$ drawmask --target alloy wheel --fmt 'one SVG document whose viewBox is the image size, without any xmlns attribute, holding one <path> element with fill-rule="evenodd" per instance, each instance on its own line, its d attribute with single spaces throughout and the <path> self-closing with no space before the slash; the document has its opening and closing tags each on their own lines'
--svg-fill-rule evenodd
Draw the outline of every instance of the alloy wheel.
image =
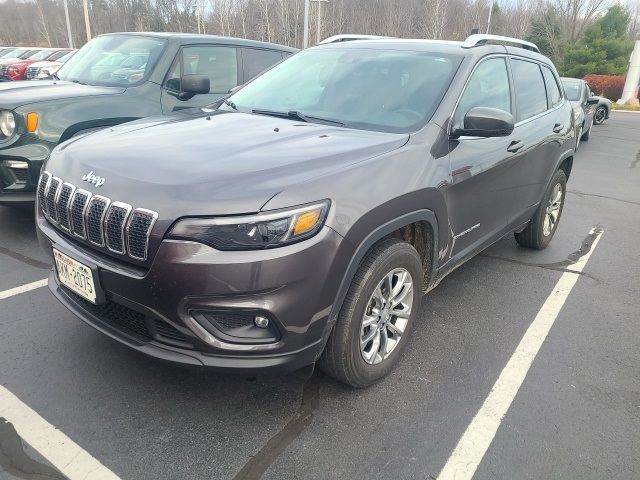
<svg viewBox="0 0 640 480">
<path fill-rule="evenodd" d="M 380 363 L 390 356 L 399 343 L 408 323 L 412 308 L 413 296 L 413 280 L 410 273 L 405 268 L 396 268 L 385 275 L 376 287 L 371 295 L 361 322 L 360 333 L 360 351 L 365 362 L 372 365 Z"/>
<path fill-rule="evenodd" d="M 599 125 L 604 122 L 606 115 L 606 111 L 604 107 L 598 107 L 594 116 L 594 123 L 598 125 Z"/>
<path fill-rule="evenodd" d="M 543 227 L 543 235 L 548 237 L 552 233 L 557 223 L 562 203 L 563 193 L 562 187 L 560 183 L 557 183 L 552 190 L 546 209 Z"/>
</svg>

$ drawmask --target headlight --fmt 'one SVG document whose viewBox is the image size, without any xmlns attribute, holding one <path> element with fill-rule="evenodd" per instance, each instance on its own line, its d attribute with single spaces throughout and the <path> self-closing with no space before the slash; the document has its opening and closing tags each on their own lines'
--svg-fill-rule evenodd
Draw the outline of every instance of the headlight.
<svg viewBox="0 0 640 480">
<path fill-rule="evenodd" d="M 190 240 L 206 244 L 220 250 L 247 250 L 271 248 L 291 244 L 314 236 L 323 226 L 330 204 L 328 200 L 315 204 L 287 210 L 247 216 L 208 218 L 187 218 L 179 221 L 171 230 L 168 237 L 174 239 Z"/>
<path fill-rule="evenodd" d="M 8 110 L 4 110 L 0 112 L 0 140 L 8 139 L 14 134 L 16 125 L 14 113 Z"/>
</svg>

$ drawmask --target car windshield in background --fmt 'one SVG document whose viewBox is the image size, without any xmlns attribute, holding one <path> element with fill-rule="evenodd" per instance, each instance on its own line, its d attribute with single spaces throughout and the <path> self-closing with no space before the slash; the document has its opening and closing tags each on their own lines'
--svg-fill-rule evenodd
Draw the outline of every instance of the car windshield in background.
<svg viewBox="0 0 640 480">
<path fill-rule="evenodd" d="M 39 61 L 47 59 L 56 53 L 56 51 L 54 50 L 44 50 L 30 56 L 28 59 L 30 60 Z"/>
<path fill-rule="evenodd" d="M 579 83 L 563 82 L 566 95 L 569 101 L 579 101 L 581 94 L 581 87 Z"/>
<path fill-rule="evenodd" d="M 461 58 L 456 56 L 427 52 L 413 52 L 360 48 L 319 48 L 304 51 L 283 62 L 256 79 L 230 97 L 230 102 L 221 107 L 229 110 L 232 103 L 239 111 L 279 115 L 317 123 L 339 123 L 351 128 L 402 133 L 417 130 L 428 121 L 438 105 L 456 70 Z"/>
<path fill-rule="evenodd" d="M 7 52 L 0 57 L 0 59 L 17 58 L 21 55 L 28 51 L 25 49 L 14 49 L 8 52 Z"/>
<path fill-rule="evenodd" d="M 145 38 L 127 35 L 109 35 L 96 38 L 87 44 L 74 55 L 57 73 L 58 79 L 87 84 L 110 86 L 128 86 L 136 84 L 145 78 L 151 71 L 161 54 L 166 44 L 164 40 L 153 38 Z"/>
</svg>

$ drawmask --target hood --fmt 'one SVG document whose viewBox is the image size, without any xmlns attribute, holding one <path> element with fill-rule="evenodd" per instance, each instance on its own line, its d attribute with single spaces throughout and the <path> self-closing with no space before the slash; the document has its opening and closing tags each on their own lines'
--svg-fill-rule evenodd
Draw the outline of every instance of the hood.
<svg viewBox="0 0 640 480">
<path fill-rule="evenodd" d="M 185 215 L 221 215 L 257 212 L 271 198 L 291 185 L 298 184 L 398 148 L 407 142 L 409 135 L 374 132 L 307 123 L 272 117 L 233 112 L 218 112 L 199 118 L 168 117 L 146 119 L 96 132 L 61 145 L 52 155 L 44 168 L 54 175 L 81 188 L 136 207 L 158 211 L 161 220 L 169 221 Z M 91 172 L 105 181 L 99 188 L 81 178 Z M 312 197 L 303 201 L 321 200 Z"/>
<path fill-rule="evenodd" d="M 23 59 L 17 57 L 15 58 L 11 58 L 1 59 L 0 62 L 0 66 L 16 63 L 22 61 Z"/>
<path fill-rule="evenodd" d="M 37 81 L 39 82 L 28 81 L 6 82 L 0 83 L 0 109 L 12 109 L 27 104 L 46 101 L 71 98 L 80 98 L 89 96 L 121 94 L 126 90 L 120 87 L 111 87 L 84 85 L 72 82 L 52 80 Z"/>
</svg>

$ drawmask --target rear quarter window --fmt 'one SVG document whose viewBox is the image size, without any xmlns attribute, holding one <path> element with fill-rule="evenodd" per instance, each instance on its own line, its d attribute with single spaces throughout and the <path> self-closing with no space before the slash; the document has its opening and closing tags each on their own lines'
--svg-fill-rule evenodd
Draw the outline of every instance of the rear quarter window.
<svg viewBox="0 0 640 480">
<path fill-rule="evenodd" d="M 556 78 L 550 68 L 543 66 L 542 70 L 549 97 L 550 102 L 552 107 L 559 105 L 562 101 L 562 96 L 561 91 Z"/>
</svg>

